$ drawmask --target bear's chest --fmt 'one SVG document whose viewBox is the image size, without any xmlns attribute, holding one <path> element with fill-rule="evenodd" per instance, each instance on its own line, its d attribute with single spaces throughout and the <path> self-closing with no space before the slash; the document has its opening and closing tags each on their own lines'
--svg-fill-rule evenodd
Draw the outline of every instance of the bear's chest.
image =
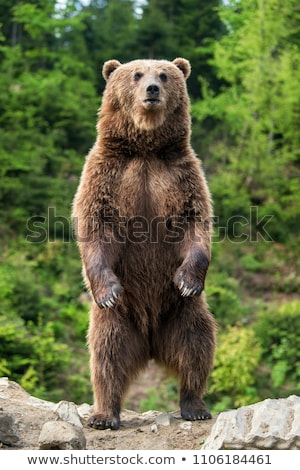
<svg viewBox="0 0 300 470">
<path fill-rule="evenodd" d="M 128 163 L 121 173 L 116 195 L 116 203 L 121 214 L 128 218 L 135 217 L 141 217 L 150 220 L 156 217 L 162 217 L 164 218 L 179 214 L 182 210 L 183 196 L 181 192 L 177 173 L 165 165 L 164 162 L 155 159 L 148 161 L 140 160 L 136 159 Z"/>
</svg>

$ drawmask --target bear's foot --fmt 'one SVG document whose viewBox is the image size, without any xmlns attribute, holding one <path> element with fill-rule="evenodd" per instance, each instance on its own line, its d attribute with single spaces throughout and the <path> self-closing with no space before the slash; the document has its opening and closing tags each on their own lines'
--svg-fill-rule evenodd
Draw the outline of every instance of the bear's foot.
<svg viewBox="0 0 300 470">
<path fill-rule="evenodd" d="M 88 421 L 89 426 L 99 430 L 103 430 L 108 429 L 115 430 L 119 429 L 120 425 L 120 420 L 119 415 L 110 415 L 100 414 L 100 413 L 91 416 Z"/>
<path fill-rule="evenodd" d="M 180 401 L 181 414 L 182 418 L 189 421 L 203 420 L 210 419 L 212 418 L 211 414 L 207 408 L 202 400 L 197 398 L 193 398 L 195 399 L 184 399 Z"/>
</svg>

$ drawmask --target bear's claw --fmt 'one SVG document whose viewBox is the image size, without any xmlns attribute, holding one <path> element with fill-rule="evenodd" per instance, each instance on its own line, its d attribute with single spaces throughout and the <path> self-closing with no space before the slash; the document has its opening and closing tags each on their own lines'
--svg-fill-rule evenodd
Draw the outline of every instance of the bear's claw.
<svg viewBox="0 0 300 470">
<path fill-rule="evenodd" d="M 111 299 L 112 300 L 108 300 L 102 304 L 104 308 L 105 307 L 113 308 L 115 304 L 115 302 Z"/>
<path fill-rule="evenodd" d="M 118 286 L 113 286 L 109 294 L 99 301 L 97 303 L 100 308 L 113 308 L 115 305 L 121 291 L 121 288 Z"/>
<path fill-rule="evenodd" d="M 202 288 L 199 286 L 191 286 L 184 283 L 184 281 L 181 281 L 179 288 L 180 292 L 183 297 L 186 297 L 198 295 L 202 292 Z"/>
<path fill-rule="evenodd" d="M 181 414 L 182 418 L 188 421 L 205 420 L 211 419 L 212 417 L 209 411 L 205 410 L 198 410 L 200 411 L 188 412 L 181 412 Z"/>
</svg>

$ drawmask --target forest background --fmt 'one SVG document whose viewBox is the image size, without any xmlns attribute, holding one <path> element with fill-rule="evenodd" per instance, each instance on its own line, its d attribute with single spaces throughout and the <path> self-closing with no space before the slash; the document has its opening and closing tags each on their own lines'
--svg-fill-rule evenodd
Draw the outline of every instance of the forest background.
<svg viewBox="0 0 300 470">
<path fill-rule="evenodd" d="M 213 256 L 206 283 L 207 299 L 219 325 L 217 354 L 209 385 L 207 402 L 214 412 L 251 403 L 269 397 L 281 397 L 300 393 L 300 198 L 300 5 L 298 0 L 228 0 L 223 3 L 216 0 L 150 0 L 141 2 L 128 0 L 55 1 L 51 0 L 0 0 L 0 215 L 1 219 L 0 284 L 0 374 L 18 382 L 31 394 L 49 400 L 67 400 L 79 403 L 92 401 L 86 343 L 89 303 L 82 281 L 79 254 L 74 240 L 70 217 L 71 205 L 86 154 L 94 142 L 96 118 L 104 85 L 100 70 L 104 61 L 115 57 L 123 62 L 136 58 L 163 58 L 172 60 L 179 56 L 189 59 L 193 67 L 187 86 L 191 97 L 193 125 L 192 144 L 203 163 L 214 202 L 215 220 Z M 177 383 L 163 376 L 158 389 L 149 388 L 147 396 L 140 404 L 141 409 L 177 409 Z"/>
</svg>

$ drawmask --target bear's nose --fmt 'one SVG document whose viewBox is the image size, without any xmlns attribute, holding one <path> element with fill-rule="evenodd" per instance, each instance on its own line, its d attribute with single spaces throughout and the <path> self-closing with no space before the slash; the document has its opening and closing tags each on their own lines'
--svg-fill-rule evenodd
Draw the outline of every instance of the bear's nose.
<svg viewBox="0 0 300 470">
<path fill-rule="evenodd" d="M 147 88 L 146 90 L 147 94 L 150 98 L 157 98 L 159 95 L 160 89 L 158 85 L 156 84 L 150 84 Z"/>
</svg>

